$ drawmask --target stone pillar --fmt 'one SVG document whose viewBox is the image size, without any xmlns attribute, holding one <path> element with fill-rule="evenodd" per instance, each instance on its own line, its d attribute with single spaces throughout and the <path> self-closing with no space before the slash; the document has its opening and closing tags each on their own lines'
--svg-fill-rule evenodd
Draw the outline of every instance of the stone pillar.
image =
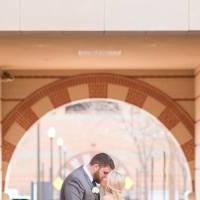
<svg viewBox="0 0 200 200">
<path fill-rule="evenodd" d="M 169 156 L 169 167 L 168 165 L 169 170 L 168 185 L 169 195 L 169 199 L 171 200 L 175 200 L 176 198 L 176 154 L 174 152 L 176 151 L 176 147 L 174 145 L 170 140 L 169 143 L 169 147 L 170 151 Z"/>
<path fill-rule="evenodd" d="M 195 156 L 195 184 L 196 196 L 196 200 L 200 200 L 200 68 L 198 68 L 195 73 L 195 146 L 196 144 L 195 151 L 196 155 Z"/>
<path fill-rule="evenodd" d="M 2 87 L 1 74 L 2 74 L 0 70 L 0 199 L 2 199 L 2 128 L 1 124 L 2 116 L 1 101 L 2 97 Z"/>
</svg>

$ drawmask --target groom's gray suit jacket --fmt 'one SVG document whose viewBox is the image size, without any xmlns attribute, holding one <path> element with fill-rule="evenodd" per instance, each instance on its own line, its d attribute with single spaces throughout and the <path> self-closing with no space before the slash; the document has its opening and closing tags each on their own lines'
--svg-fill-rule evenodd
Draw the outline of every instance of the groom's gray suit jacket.
<svg viewBox="0 0 200 200">
<path fill-rule="evenodd" d="M 80 167 L 72 172 L 65 180 L 62 186 L 60 198 L 60 200 L 95 200 L 95 194 L 92 193 L 93 184 L 91 182 L 88 176 L 85 172 L 83 168 L 83 166 Z"/>
</svg>

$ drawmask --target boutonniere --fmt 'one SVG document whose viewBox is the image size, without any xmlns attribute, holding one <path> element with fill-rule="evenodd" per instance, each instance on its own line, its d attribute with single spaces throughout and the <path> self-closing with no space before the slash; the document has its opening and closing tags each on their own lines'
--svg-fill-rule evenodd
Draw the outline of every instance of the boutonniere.
<svg viewBox="0 0 200 200">
<path fill-rule="evenodd" d="M 92 193 L 95 194 L 99 194 L 100 192 L 99 188 L 95 186 L 95 187 L 92 188 Z"/>
</svg>

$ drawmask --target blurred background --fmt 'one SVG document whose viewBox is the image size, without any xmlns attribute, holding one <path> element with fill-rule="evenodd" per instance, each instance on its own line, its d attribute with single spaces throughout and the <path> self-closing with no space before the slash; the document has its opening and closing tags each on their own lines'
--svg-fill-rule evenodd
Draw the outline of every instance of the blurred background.
<svg viewBox="0 0 200 200">
<path fill-rule="evenodd" d="M 187 199 L 187 195 L 191 190 L 191 177 L 186 159 L 179 145 L 175 140 L 172 135 L 158 120 L 148 113 L 138 107 L 114 100 L 92 99 L 88 100 L 78 101 L 72 104 L 68 104 L 60 107 L 48 113 L 30 128 L 21 140 L 14 153 L 10 162 L 6 179 L 6 192 L 11 199 L 52 200 L 58 200 L 61 186 L 64 179 L 69 173 L 81 165 L 88 163 L 94 154 L 101 152 L 106 152 L 112 156 L 117 166 L 117 170 L 126 175 L 126 199 L 165 200 L 169 199 L 173 196 L 178 200 Z"/>
</svg>

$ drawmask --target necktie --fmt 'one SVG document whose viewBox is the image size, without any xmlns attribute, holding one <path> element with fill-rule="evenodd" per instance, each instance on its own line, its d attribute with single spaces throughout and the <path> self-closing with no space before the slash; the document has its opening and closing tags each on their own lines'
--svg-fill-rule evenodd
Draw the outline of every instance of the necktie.
<svg viewBox="0 0 200 200">
<path fill-rule="evenodd" d="M 94 179 L 92 182 L 92 183 L 95 188 L 97 185 Z"/>
</svg>

